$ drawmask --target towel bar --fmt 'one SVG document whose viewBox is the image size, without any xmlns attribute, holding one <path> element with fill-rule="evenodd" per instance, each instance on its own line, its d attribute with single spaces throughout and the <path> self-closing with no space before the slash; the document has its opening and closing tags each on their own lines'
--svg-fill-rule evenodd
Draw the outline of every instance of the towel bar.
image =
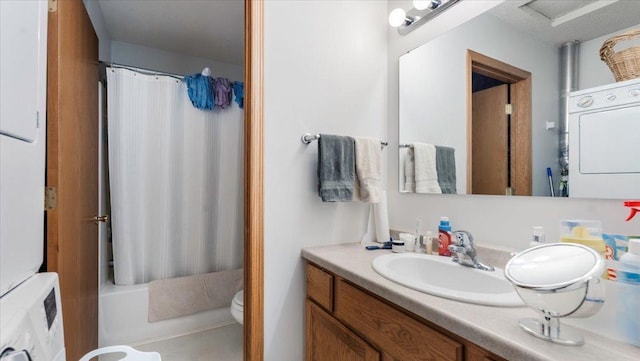
<svg viewBox="0 0 640 361">
<path fill-rule="evenodd" d="M 319 139 L 320 139 L 320 135 L 319 134 L 315 134 L 306 133 L 300 137 L 302 138 L 301 139 L 302 143 L 306 144 L 310 144 L 310 143 Z M 384 147 L 388 146 L 388 142 L 385 142 L 381 141 L 381 146 Z"/>
</svg>

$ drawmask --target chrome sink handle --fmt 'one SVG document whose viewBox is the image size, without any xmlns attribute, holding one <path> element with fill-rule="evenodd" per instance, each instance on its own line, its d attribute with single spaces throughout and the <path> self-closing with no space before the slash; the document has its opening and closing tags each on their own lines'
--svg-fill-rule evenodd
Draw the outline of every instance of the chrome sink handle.
<svg viewBox="0 0 640 361">
<path fill-rule="evenodd" d="M 491 271 L 495 271 L 493 266 L 483 264 L 477 260 L 476 251 L 472 235 L 470 232 L 463 230 L 453 231 L 452 235 L 456 238 L 453 240 L 455 244 L 449 246 L 448 249 L 455 254 L 452 258 L 452 261 L 460 264 L 466 266 L 482 270 Z"/>
</svg>

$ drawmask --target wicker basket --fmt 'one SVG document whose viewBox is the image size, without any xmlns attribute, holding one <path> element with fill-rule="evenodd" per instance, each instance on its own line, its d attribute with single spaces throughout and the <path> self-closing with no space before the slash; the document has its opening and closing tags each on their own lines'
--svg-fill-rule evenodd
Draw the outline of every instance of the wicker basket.
<svg viewBox="0 0 640 361">
<path fill-rule="evenodd" d="M 621 41 L 628 40 L 636 38 L 640 38 L 640 29 L 633 29 L 613 37 L 605 41 L 600 50 L 601 59 L 607 64 L 613 73 L 616 81 L 621 81 L 628 80 L 640 77 L 640 46 L 635 46 L 616 52 L 613 49 L 616 44 Z"/>
</svg>

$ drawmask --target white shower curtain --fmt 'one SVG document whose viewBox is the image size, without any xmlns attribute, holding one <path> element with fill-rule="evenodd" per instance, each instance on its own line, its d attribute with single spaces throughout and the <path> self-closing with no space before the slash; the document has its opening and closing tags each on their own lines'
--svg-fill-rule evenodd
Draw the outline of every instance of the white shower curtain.
<svg viewBox="0 0 640 361">
<path fill-rule="evenodd" d="M 243 259 L 243 154 L 243 112 L 235 102 L 228 108 L 205 111 L 194 108 L 189 100 L 184 82 L 168 76 L 146 75 L 122 68 L 107 68 L 108 136 L 108 151 L 113 251 L 115 283 L 123 285 L 146 283 L 153 280 L 213 272 L 241 267 Z"/>
</svg>

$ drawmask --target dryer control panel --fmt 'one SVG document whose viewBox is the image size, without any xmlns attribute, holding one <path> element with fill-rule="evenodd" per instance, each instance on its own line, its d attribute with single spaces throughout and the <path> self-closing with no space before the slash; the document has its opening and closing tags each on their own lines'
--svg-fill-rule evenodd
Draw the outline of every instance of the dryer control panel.
<svg viewBox="0 0 640 361">
<path fill-rule="evenodd" d="M 640 102 L 640 81 L 636 79 L 631 80 L 574 92 L 570 93 L 569 112 L 572 113 L 609 107 L 622 106 L 635 103 Z"/>
</svg>

